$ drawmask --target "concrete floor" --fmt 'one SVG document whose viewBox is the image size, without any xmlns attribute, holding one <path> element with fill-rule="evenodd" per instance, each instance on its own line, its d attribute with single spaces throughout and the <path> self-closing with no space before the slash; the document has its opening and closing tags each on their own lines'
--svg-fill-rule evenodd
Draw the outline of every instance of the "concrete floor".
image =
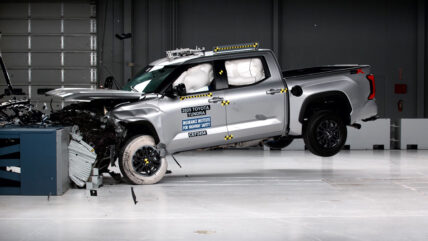
<svg viewBox="0 0 428 241">
<path fill-rule="evenodd" d="M 117 240 L 322 240 L 428 240 L 428 151 L 345 151 L 332 158 L 319 158 L 307 152 L 293 151 L 274 152 L 250 150 L 219 151 L 182 153 L 176 156 L 183 168 L 179 168 L 173 161 L 169 162 L 173 174 L 167 176 L 161 183 L 149 186 L 133 186 L 138 202 L 134 205 L 129 184 L 107 185 L 98 190 L 98 197 L 91 197 L 86 190 L 71 189 L 61 197 L 36 197 L 0 196 L 0 240 Z"/>
</svg>

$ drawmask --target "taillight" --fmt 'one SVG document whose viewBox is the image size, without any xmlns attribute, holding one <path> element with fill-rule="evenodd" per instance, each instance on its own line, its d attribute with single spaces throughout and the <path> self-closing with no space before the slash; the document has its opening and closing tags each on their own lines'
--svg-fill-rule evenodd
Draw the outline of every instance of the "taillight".
<svg viewBox="0 0 428 241">
<path fill-rule="evenodd" d="M 370 93 L 368 97 L 369 100 L 371 100 L 375 98 L 375 78 L 373 74 L 369 74 L 368 76 L 367 74 L 367 79 L 369 80 L 370 86 Z"/>
<path fill-rule="evenodd" d="M 363 70 L 361 69 L 357 69 L 356 74 L 364 74 Z"/>
</svg>

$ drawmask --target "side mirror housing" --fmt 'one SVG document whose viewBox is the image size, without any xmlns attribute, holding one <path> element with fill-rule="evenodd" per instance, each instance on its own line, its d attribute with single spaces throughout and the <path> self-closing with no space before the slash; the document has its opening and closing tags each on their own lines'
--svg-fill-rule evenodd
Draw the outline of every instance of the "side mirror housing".
<svg viewBox="0 0 428 241">
<path fill-rule="evenodd" d="M 171 87 L 173 86 L 168 87 L 165 91 L 164 94 L 164 95 L 170 98 L 175 98 L 176 96 L 175 90 Z"/>
<path fill-rule="evenodd" d="M 185 96 L 187 92 L 186 93 L 186 89 L 185 84 L 181 83 L 182 84 L 178 84 L 175 88 L 174 86 L 175 92 L 176 92 L 178 96 Z"/>
</svg>

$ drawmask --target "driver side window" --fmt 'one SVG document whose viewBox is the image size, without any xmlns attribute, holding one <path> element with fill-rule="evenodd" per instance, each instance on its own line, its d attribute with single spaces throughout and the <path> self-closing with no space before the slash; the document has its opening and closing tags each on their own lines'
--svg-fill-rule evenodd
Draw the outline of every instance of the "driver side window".
<svg viewBox="0 0 428 241">
<path fill-rule="evenodd" d="M 195 93 L 209 91 L 209 87 L 214 79 L 213 68 L 212 63 L 202 63 L 204 64 L 199 64 L 191 67 L 184 71 L 173 83 L 173 88 L 180 84 L 184 84 L 186 88 L 186 92 L 190 94 L 191 93 Z"/>
</svg>

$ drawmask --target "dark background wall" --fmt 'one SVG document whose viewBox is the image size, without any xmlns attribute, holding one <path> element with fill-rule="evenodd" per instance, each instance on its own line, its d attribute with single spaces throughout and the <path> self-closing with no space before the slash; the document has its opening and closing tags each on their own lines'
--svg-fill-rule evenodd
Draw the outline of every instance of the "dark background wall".
<svg viewBox="0 0 428 241">
<path fill-rule="evenodd" d="M 425 84 L 426 48 L 426 4 L 423 0 L 405 1 L 318 1 L 242 0 L 230 1 L 224 0 L 208 1 L 186 0 L 108 0 L 98 1 L 97 12 L 98 54 L 99 66 L 98 79 L 103 80 L 106 76 L 113 75 L 122 84 L 137 71 L 154 60 L 165 56 L 165 51 L 179 47 L 188 47 L 203 46 L 210 50 L 214 45 L 259 41 L 262 47 L 273 49 L 277 55 L 283 69 L 289 69 L 332 64 L 370 64 L 376 76 L 377 92 L 377 102 L 381 116 L 395 119 L 403 117 L 426 117 L 428 113 L 428 100 L 423 95 L 428 92 L 428 84 Z M 407 84 L 407 94 L 394 94 L 394 84 Z M 133 33 L 132 39 L 120 40 L 114 37 L 114 33 Z M 403 111 L 399 112 L 397 106 L 399 100 L 403 101 Z"/>
<path fill-rule="evenodd" d="M 44 104 L 52 99 L 45 95 L 46 91 L 62 87 L 81 87 L 86 88 L 95 87 L 97 70 L 97 51 L 96 42 L 97 38 L 96 25 L 96 2 L 89 0 L 63 0 L 59 1 L 47 0 L 0 0 L 0 50 L 8 71 L 11 80 L 16 90 L 20 91 L 30 99 L 36 108 L 42 109 Z M 0 93 L 4 94 L 8 89 L 3 74 L 0 74 Z M 56 109 L 62 108 L 63 102 L 55 100 L 50 106 Z M 12 98 L 23 98 L 24 96 L 11 96 L 5 95 L 1 101 Z"/>
</svg>

